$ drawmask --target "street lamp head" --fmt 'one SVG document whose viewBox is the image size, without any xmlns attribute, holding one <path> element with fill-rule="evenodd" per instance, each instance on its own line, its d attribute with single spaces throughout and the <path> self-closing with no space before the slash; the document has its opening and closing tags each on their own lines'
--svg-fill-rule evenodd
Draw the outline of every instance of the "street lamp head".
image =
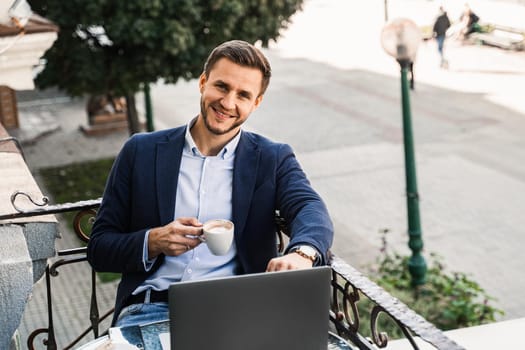
<svg viewBox="0 0 525 350">
<path fill-rule="evenodd" d="M 404 18 L 397 18 L 387 23 L 383 28 L 381 34 L 381 43 L 383 48 L 386 52 L 397 60 L 400 64 L 413 62 L 415 59 L 418 47 L 421 40 L 421 34 L 420 30 L 412 20 Z"/>
</svg>

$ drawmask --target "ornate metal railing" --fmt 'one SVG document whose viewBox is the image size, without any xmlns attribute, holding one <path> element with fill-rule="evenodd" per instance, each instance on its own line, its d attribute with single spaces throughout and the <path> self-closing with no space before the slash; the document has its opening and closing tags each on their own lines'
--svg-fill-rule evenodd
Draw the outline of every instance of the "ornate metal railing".
<svg viewBox="0 0 525 350">
<path fill-rule="evenodd" d="M 378 319 L 381 314 L 387 315 L 397 326 L 408 340 L 414 350 L 419 348 L 414 338 L 418 337 L 431 344 L 437 349 L 448 350 L 464 349 L 447 337 L 444 333 L 408 307 L 337 256 L 331 255 L 331 265 L 333 273 L 332 282 L 332 300 L 330 314 L 330 321 L 337 333 L 359 349 L 374 349 L 387 347 L 388 335 L 378 329 Z M 11 197 L 11 203 L 16 212 L 12 214 L 1 215 L 0 220 L 10 219 L 68 212 L 77 212 L 73 224 L 74 231 L 84 242 L 88 242 L 89 236 L 83 229 L 82 221 L 93 219 L 100 204 L 100 199 L 53 205 L 48 205 L 48 201 L 45 197 L 39 202 L 34 201 L 31 197 L 22 192 L 15 192 Z M 48 311 L 48 327 L 38 329 L 32 332 L 28 338 L 26 346 L 30 349 L 35 349 L 34 341 L 38 335 L 47 334 L 47 339 L 43 339 L 43 344 L 49 349 L 58 349 L 53 318 L 51 277 L 58 275 L 57 269 L 64 265 L 86 261 L 86 248 L 78 248 L 59 251 L 57 255 L 62 258 L 47 266 L 45 275 L 47 291 Z M 91 279 L 90 326 L 63 349 L 70 349 L 91 332 L 96 339 L 100 334 L 100 322 L 113 314 L 111 309 L 100 317 L 97 301 L 95 272 L 91 271 Z M 371 335 L 367 337 L 363 336 L 358 304 L 363 296 L 371 302 L 369 313 Z M 19 196 L 26 197 L 38 207 L 31 210 L 22 210 L 14 203 Z M 283 236 L 286 232 L 286 223 L 277 214 L 276 221 L 279 230 L 278 241 L 280 250 L 284 247 Z"/>
<path fill-rule="evenodd" d="M 361 273 L 338 257 L 333 256 L 331 263 L 333 273 L 332 284 L 332 303 L 330 318 L 339 335 L 349 340 L 360 349 L 373 349 L 386 347 L 388 342 L 388 334 L 378 329 L 378 319 L 381 314 L 387 315 L 397 326 L 408 340 L 413 349 L 419 349 L 414 339 L 416 336 L 431 344 L 437 349 L 458 350 L 463 348 L 449 338 L 440 330 L 399 300 L 388 293 Z M 360 332 L 361 327 L 358 305 L 362 295 L 372 303 L 369 317 L 370 321 L 371 338 L 364 338 Z"/>
<path fill-rule="evenodd" d="M 379 315 L 383 314 L 390 318 L 397 326 L 414 349 L 419 349 L 413 337 L 419 337 L 432 345 L 437 349 L 458 350 L 463 348 L 450 339 L 440 330 L 411 309 L 336 255 L 332 254 L 330 263 L 332 270 L 332 292 L 330 316 L 330 320 L 338 334 L 349 341 L 360 349 L 370 349 L 385 348 L 388 343 L 388 333 L 379 331 L 378 324 Z M 361 318 L 359 313 L 358 304 L 362 296 L 367 298 L 372 305 L 368 319 L 370 320 L 370 337 L 363 336 Z M 286 235 L 287 227 L 285 220 L 276 213 L 276 223 L 278 228 L 279 248 L 281 252 L 284 247 L 282 237 Z"/>
<path fill-rule="evenodd" d="M 101 199 L 90 200 L 56 205 L 49 205 L 49 200 L 46 196 L 39 200 L 36 200 L 29 195 L 20 191 L 16 191 L 11 196 L 11 204 L 16 212 L 10 214 L 0 215 L 0 220 L 24 218 L 52 214 L 57 214 L 69 212 L 76 212 L 73 221 L 73 229 L 79 239 L 87 244 L 89 238 L 89 233 L 84 230 L 84 227 L 94 220 L 96 214 L 96 210 L 100 205 Z M 43 345 L 49 349 L 54 350 L 58 348 L 55 332 L 55 326 L 53 316 L 53 299 L 51 277 L 55 277 L 59 275 L 58 268 L 62 266 L 86 261 L 86 247 L 68 249 L 57 251 L 58 260 L 49 263 L 45 270 L 46 292 L 48 319 L 48 324 L 47 328 L 40 328 L 33 331 L 29 336 L 27 340 L 27 348 L 31 350 L 35 349 L 37 339 L 47 333 L 47 337 L 42 340 Z M 78 336 L 62 349 L 71 349 L 76 345 L 86 336 L 91 332 L 96 339 L 101 333 L 99 324 L 113 313 L 113 308 L 100 316 L 97 300 L 96 275 L 94 270 L 91 270 L 91 287 L 90 310 L 89 314 L 90 326 Z M 21 209 L 16 203 L 17 199 L 23 197 L 25 198 L 36 207 L 30 210 Z"/>
</svg>

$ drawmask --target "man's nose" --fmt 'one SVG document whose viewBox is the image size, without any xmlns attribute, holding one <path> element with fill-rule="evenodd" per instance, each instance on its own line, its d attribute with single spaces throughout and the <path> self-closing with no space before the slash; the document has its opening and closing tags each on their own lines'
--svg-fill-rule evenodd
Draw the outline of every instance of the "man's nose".
<svg viewBox="0 0 525 350">
<path fill-rule="evenodd" d="M 235 105 L 235 97 L 233 93 L 227 93 L 229 94 L 225 94 L 221 100 L 221 103 L 222 107 L 228 110 L 234 109 Z"/>
</svg>

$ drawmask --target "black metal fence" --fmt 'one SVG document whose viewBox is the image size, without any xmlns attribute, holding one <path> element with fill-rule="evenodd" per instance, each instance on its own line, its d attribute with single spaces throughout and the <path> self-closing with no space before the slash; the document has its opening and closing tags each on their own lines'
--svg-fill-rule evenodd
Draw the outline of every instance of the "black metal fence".
<svg viewBox="0 0 525 350">
<path fill-rule="evenodd" d="M 378 328 L 379 315 L 384 315 L 395 323 L 407 339 L 413 349 L 419 349 L 414 339 L 418 337 L 431 344 L 437 349 L 452 350 L 463 348 L 450 339 L 440 330 L 337 256 L 332 255 L 330 264 L 332 269 L 332 295 L 330 315 L 331 326 L 338 334 L 359 349 L 374 349 L 387 347 L 388 335 Z M 37 201 L 22 192 L 15 192 L 11 197 L 11 203 L 16 213 L 0 216 L 0 220 L 20 218 L 69 212 L 76 212 L 73 222 L 73 229 L 80 239 L 86 243 L 89 239 L 88 229 L 94 218 L 101 199 L 90 200 L 49 206 L 47 198 Z M 52 277 L 58 275 L 58 267 L 76 263 L 86 263 L 86 250 L 84 247 L 57 251 L 57 260 L 48 264 L 45 274 L 47 293 L 47 301 L 48 323 L 47 327 L 34 330 L 27 339 L 27 349 L 35 349 L 36 338 L 44 337 L 43 344 L 49 349 L 58 349 L 53 318 Z M 89 318 L 90 326 L 67 345 L 60 345 L 60 349 L 71 349 L 90 333 L 96 338 L 107 331 L 99 329 L 101 322 L 110 316 L 114 310 L 105 311 L 101 316 L 97 302 L 97 276 L 93 270 L 91 276 L 91 296 Z M 372 305 L 367 308 L 370 334 L 363 336 L 363 329 L 360 304 L 365 299 L 369 300 L 366 305 Z M 284 247 L 283 233 L 286 234 L 286 223 L 276 214 L 278 230 L 278 244 L 281 251 Z M 16 199 L 21 196 L 26 197 L 37 207 L 32 210 L 22 210 L 16 206 Z"/>
</svg>

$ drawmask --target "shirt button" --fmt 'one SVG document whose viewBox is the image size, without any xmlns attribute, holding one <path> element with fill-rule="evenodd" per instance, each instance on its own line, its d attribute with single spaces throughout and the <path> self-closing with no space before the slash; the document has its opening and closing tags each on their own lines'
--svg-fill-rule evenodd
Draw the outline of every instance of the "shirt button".
<svg viewBox="0 0 525 350">
<path fill-rule="evenodd" d="M 186 271 L 190 274 L 192 273 L 192 269 L 190 268 Z"/>
<path fill-rule="evenodd" d="M 198 262 L 201 260 L 199 259 L 201 258 L 197 257 L 194 259 Z"/>
</svg>

